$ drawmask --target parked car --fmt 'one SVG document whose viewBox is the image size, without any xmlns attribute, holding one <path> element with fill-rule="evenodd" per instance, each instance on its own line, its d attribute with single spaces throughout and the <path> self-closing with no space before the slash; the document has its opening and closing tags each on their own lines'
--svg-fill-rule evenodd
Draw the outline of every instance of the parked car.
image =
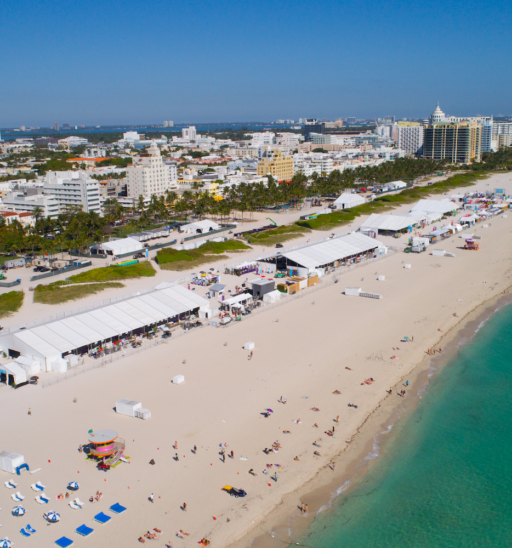
<svg viewBox="0 0 512 548">
<path fill-rule="evenodd" d="M 144 246 L 144 248 L 148 248 L 151 246 L 149 244 L 145 243 Z"/>
<path fill-rule="evenodd" d="M 144 254 L 139 252 L 140 253 L 136 253 L 133 257 L 133 259 L 135 259 L 144 258 Z"/>
<path fill-rule="evenodd" d="M 44 267 L 40 267 L 40 272 L 46 272 L 50 271 L 50 268 L 46 267 L 42 266 Z"/>
<path fill-rule="evenodd" d="M 278 248 L 283 248 L 283 245 L 279 243 L 277 243 L 275 247 Z"/>
</svg>

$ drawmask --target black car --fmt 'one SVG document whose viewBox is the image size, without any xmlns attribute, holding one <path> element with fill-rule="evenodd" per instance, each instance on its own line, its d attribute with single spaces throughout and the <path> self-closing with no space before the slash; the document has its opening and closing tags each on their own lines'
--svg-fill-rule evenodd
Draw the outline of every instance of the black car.
<svg viewBox="0 0 512 548">
<path fill-rule="evenodd" d="M 46 272 L 50 271 L 50 268 L 44 267 L 38 267 L 41 269 L 38 271 L 42 272 Z"/>
<path fill-rule="evenodd" d="M 277 243 L 276 246 L 276 248 L 283 248 L 283 245 L 279 243 Z"/>
<path fill-rule="evenodd" d="M 33 269 L 34 272 L 39 272 L 41 267 L 37 266 L 34 268 Z"/>
</svg>

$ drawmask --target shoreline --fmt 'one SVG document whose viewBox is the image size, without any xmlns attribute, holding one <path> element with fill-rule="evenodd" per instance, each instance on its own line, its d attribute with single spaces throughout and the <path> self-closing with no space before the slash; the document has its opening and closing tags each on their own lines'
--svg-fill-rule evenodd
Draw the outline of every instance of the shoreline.
<svg viewBox="0 0 512 548">
<path fill-rule="evenodd" d="M 346 442 L 346 446 L 335 453 L 331 460 L 335 465 L 335 472 L 327 466 L 318 469 L 314 477 L 308 480 L 294 491 L 284 495 L 280 502 L 258 523 L 240 539 L 229 544 L 227 548 L 274 548 L 299 544 L 298 540 L 306 533 L 319 514 L 330 510 L 335 500 L 342 494 L 357 490 L 359 483 L 364 480 L 392 441 L 388 436 L 396 425 L 408 419 L 416 409 L 427 389 L 432 378 L 452 361 L 461 346 L 469 344 L 485 322 L 505 306 L 512 305 L 512 294 L 502 293 L 478 304 L 455 325 L 440 337 L 436 344 L 443 344 L 442 354 L 432 356 L 428 354 L 393 386 L 393 393 L 385 396 L 357 428 Z M 409 382 L 408 392 L 412 395 L 405 399 L 395 400 L 396 392 L 404 386 L 405 376 Z M 299 505 L 305 502 L 309 507 L 309 514 L 301 515 Z"/>
</svg>

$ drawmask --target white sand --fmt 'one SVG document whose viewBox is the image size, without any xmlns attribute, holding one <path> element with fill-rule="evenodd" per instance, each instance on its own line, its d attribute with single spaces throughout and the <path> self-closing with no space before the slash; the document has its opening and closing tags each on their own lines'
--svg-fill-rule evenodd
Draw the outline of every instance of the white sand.
<svg viewBox="0 0 512 548">
<path fill-rule="evenodd" d="M 482 235 L 480 252 L 458 250 L 464 241 L 454 237 L 437 246 L 456 253 L 455 258 L 397 253 L 377 263 L 369 263 L 342 276 L 339 284 L 312 289 L 301 298 L 288 298 L 288 303 L 251 316 L 225 330 L 206 327 L 139 354 L 46 388 L 31 385 L 17 390 L 0 387 L 0 412 L 3 419 L 1 448 L 23 453 L 31 468 L 43 468 L 39 474 L 16 477 L 28 511 L 25 519 L 11 517 L 11 491 L 0 485 L 1 533 L 22 545 L 19 529 L 28 522 L 37 529 L 37 545 L 48 546 L 63 534 L 77 541 L 74 529 L 83 523 L 95 527 L 94 544 L 105 546 L 135 546 L 140 535 L 156 526 L 164 531 L 161 542 L 172 540 L 175 546 L 194 546 L 204 535 L 212 540 L 212 546 L 225 546 L 243 535 L 278 504 L 284 494 L 295 490 L 329 462 L 395 383 L 405 376 L 439 338 L 479 304 L 511 286 L 512 264 L 511 215 L 492 219 L 489 228 L 472 230 Z M 106 473 L 99 472 L 76 451 L 91 429 L 115 429 L 126 441 L 131 462 Z M 77 495 L 85 502 L 97 489 L 105 493 L 102 501 L 77 512 L 53 497 L 65 490 L 68 481 L 79 481 L 82 486 Z M 148 422 L 118 415 L 113 410 L 116 400 L 123 398 L 139 399 L 154 415 Z M 117 501 L 129 509 L 104 526 L 94 523 L 91 517 Z M 345 286 L 356 286 L 385 295 L 382 301 L 342 296 Z M 44 508 L 36 503 L 29 485 L 41 479 L 53 501 Z M 43 511 L 52 510 L 61 512 L 61 523 L 46 527 L 42 518 Z M 220 489 L 226 484 L 247 490 L 246 499 L 234 499 Z M 282 464 L 277 483 L 262 473 L 267 463 Z M 278 439 L 283 446 L 279 453 L 267 456 L 261 451 Z M 222 441 L 236 458 L 220 461 L 219 445 Z M 242 347 L 248 340 L 257 343 L 252 361 Z M 177 374 L 184 374 L 187 382 L 176 387 L 169 381 Z M 180 528 L 192 534 L 184 541 L 173 536 Z M 503 176 L 479 185 L 503 186 Z M 179 462 L 173 461 L 175 440 L 179 442 Z M 268 407 L 275 411 L 269 419 L 260 414 Z M 323 433 L 335 425 L 335 440 Z M 404 336 L 414 336 L 414 343 L 400 343 Z M 376 379 L 372 385 L 360 385 L 368 377 Z M 377 282 L 375 273 L 387 276 L 385 282 Z M 280 396 L 288 397 L 286 406 L 277 402 Z M 179 509 L 183 501 L 188 505 L 187 513 Z M 13 476 L 2 472 L 2 483 Z M 190 452 L 194 444 L 199 448 L 196 456 Z M 155 493 L 155 503 L 147 501 L 150 494 Z M 348 408 L 348 403 L 358 404 L 358 409 Z M 247 474 L 252 467 L 258 477 Z M 316 439 L 322 448 L 311 446 Z M 413 269 L 402 268 L 407 261 Z M 316 448 L 322 456 L 312 456 Z M 30 406 L 34 415 L 26 415 Z M 339 424 L 332 421 L 339 414 Z"/>
</svg>

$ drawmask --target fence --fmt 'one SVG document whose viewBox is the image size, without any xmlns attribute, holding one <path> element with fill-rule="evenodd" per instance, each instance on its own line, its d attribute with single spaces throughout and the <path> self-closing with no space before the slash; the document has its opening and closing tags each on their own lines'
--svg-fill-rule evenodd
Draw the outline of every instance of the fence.
<svg viewBox="0 0 512 548">
<path fill-rule="evenodd" d="M 195 235 L 183 238 L 184 241 L 186 241 L 195 239 L 203 237 L 209 235 L 215 234 L 236 228 L 238 226 L 233 224 L 234 225 L 228 225 L 219 229 L 210 231 L 206 233 L 199 234 L 195 234 Z"/>
<path fill-rule="evenodd" d="M 0 287 L 8 287 L 6 288 L 13 287 L 19 285 L 20 285 L 21 282 L 17 280 L 10 282 L 0 282 Z"/>
<path fill-rule="evenodd" d="M 170 338 L 166 339 L 159 338 L 151 341 L 144 341 L 142 347 L 134 348 L 130 346 L 124 347 L 119 351 L 101 358 L 82 358 L 80 364 L 67 371 L 63 374 L 49 379 L 42 382 L 42 387 L 45 388 L 101 367 L 105 367 L 126 357 L 130 357 L 143 351 L 160 345 L 168 343 L 187 334 L 189 331 L 181 330 L 175 330 Z"/>
<path fill-rule="evenodd" d="M 30 277 L 30 281 L 34 281 L 54 276 L 90 266 L 92 265 L 91 261 L 78 265 L 71 265 L 65 268 L 62 268 L 57 270 L 42 274 L 33 276 Z"/>
</svg>

